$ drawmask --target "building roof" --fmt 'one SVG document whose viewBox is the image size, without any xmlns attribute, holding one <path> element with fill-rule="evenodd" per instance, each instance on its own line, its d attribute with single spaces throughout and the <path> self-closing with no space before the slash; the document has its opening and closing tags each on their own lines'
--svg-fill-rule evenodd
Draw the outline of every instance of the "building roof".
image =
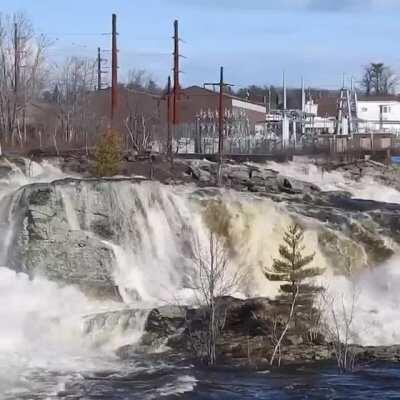
<svg viewBox="0 0 400 400">
<path fill-rule="evenodd" d="M 325 96 L 319 98 L 315 100 L 315 103 L 318 104 L 318 116 L 323 117 L 336 117 L 337 111 L 337 101 L 338 101 L 337 97 L 331 96 Z"/>
<path fill-rule="evenodd" d="M 214 91 L 197 85 L 193 85 L 182 90 L 184 93 L 187 92 L 191 92 L 196 91 L 205 95 L 219 95 L 219 91 Z M 229 93 L 224 92 L 224 96 L 230 98 L 249 103 L 261 106 L 265 106 L 265 104 L 264 103 L 246 99 L 241 97 L 236 96 Z"/>
<path fill-rule="evenodd" d="M 363 95 L 365 96 L 359 96 L 358 99 L 360 101 L 382 102 L 387 102 L 400 101 L 400 96 L 396 95 L 385 95 L 377 96 L 373 95 L 367 96 Z"/>
</svg>

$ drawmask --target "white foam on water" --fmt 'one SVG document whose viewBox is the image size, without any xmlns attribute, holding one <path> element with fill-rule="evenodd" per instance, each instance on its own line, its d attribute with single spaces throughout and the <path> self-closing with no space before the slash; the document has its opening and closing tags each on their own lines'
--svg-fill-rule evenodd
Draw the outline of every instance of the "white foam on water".
<svg viewBox="0 0 400 400">
<path fill-rule="evenodd" d="M 152 182 L 134 183 L 130 182 L 110 183 L 105 182 L 94 190 L 84 184 L 79 192 L 67 185 L 57 187 L 71 230 L 83 230 L 95 236 L 90 230 L 96 216 L 92 211 L 102 208 L 116 233 L 115 237 L 104 241 L 114 252 L 116 260 L 113 275 L 126 304 L 145 307 L 153 304 L 173 303 L 177 298 L 191 300 L 190 282 L 195 276 L 191 246 L 196 242 L 207 248 L 207 230 L 201 214 L 207 196 L 197 196 L 192 187 L 171 187 Z M 82 322 L 85 316 L 115 309 L 122 305 L 88 300 L 77 288 L 61 287 L 43 278 L 29 280 L 27 276 L 2 268 L 0 272 L 0 392 L 25 390 L 20 378 L 26 374 L 26 381 L 30 381 L 31 372 L 38 369 L 45 371 L 65 370 L 68 375 L 83 370 L 117 368 L 111 350 L 138 339 L 145 328 L 143 314 L 139 314 L 127 339 L 126 331 L 114 325 L 93 335 L 83 335 Z M 277 253 L 284 231 L 291 220 L 283 205 L 278 205 L 267 199 L 260 199 L 228 191 L 221 191 L 217 197 L 225 207 L 220 210 L 229 214 L 228 234 L 233 250 L 231 256 L 233 267 L 245 268 L 247 278 L 239 289 L 242 296 L 274 296 L 277 292 L 280 284 L 268 282 L 263 273 L 263 268 L 270 266 Z M 400 300 L 400 257 L 395 256 L 391 262 L 358 275 L 357 282 L 360 288 L 359 309 L 354 325 L 360 342 L 370 344 L 387 344 L 400 342 L 400 328 L 397 316 Z M 326 190 L 350 190 L 354 197 L 400 202 L 400 193 L 373 182 L 362 180 L 354 184 L 338 172 L 322 174 L 316 167 L 309 166 L 309 172 L 301 172 L 302 164 L 272 165 L 283 174 L 314 183 Z M 0 221 L 5 221 L 0 231 L 6 238 L 12 228 L 12 203 L 15 191 L 23 185 L 35 182 L 47 182 L 67 177 L 51 163 L 31 164 L 28 175 L 15 165 L 10 175 L 0 182 Z M 194 389 L 196 382 L 194 378 L 184 376 L 160 389 L 155 398 L 183 393 Z M 327 266 L 327 260 L 319 253 L 315 228 L 307 220 L 306 248 L 317 249 L 315 264 L 321 267 Z M 343 277 L 330 276 L 328 286 L 348 298 L 351 292 L 351 283 Z"/>
<path fill-rule="evenodd" d="M 82 321 L 84 316 L 91 313 L 111 309 L 117 305 L 96 303 L 88 300 L 78 289 L 71 287 L 61 288 L 55 283 L 39 278 L 31 280 L 24 274 L 18 274 L 6 268 L 0 268 L 0 291 L 1 295 L 0 310 L 0 393 L 7 393 L 18 389 L 31 391 L 35 385 L 35 374 L 46 374 L 56 371 L 60 374 L 69 374 L 80 370 L 88 371 L 108 368 L 116 364 L 112 362 L 113 356 L 99 353 L 99 349 L 92 347 L 92 342 L 82 334 Z"/>
<path fill-rule="evenodd" d="M 340 318 L 349 317 L 354 304 L 354 316 L 351 328 L 351 341 L 364 345 L 387 345 L 400 344 L 400 321 L 398 317 L 400 306 L 400 255 L 395 255 L 391 260 L 371 270 L 366 270 L 362 272 L 351 281 L 343 277 L 332 277 L 327 284 L 328 295 L 335 297 L 335 311 Z M 344 309 L 348 317 L 343 314 Z M 341 324 L 344 325 L 344 319 Z"/>
<path fill-rule="evenodd" d="M 114 369 L 120 367 L 113 352 L 117 346 L 133 341 L 141 336 L 144 328 L 143 320 L 138 319 L 137 327 L 127 332 L 129 339 L 117 330 L 108 332 L 108 337 L 104 334 L 101 342 L 83 334 L 83 321 L 85 316 L 96 313 L 121 309 L 123 305 L 110 302 L 97 302 L 86 298 L 81 291 L 74 287 L 62 287 L 41 277 L 30 278 L 22 273 L 17 273 L 5 267 L 0 267 L 0 398 L 18 398 L 40 393 L 45 398 L 58 391 L 59 380 L 65 382 L 80 371 L 92 371 Z M 25 174 L 23 170 L 10 162 L 11 172 L 0 181 L 0 232 L 2 239 L 0 246 L 0 264 L 4 262 L 14 226 L 13 215 L 14 204 L 19 199 L 15 194 L 20 187 L 35 182 L 47 182 L 68 177 L 57 168 L 46 161 L 40 164 L 27 161 L 30 165 L 24 169 L 30 172 Z M 74 228 L 79 229 L 79 225 L 72 210 L 68 210 L 70 221 Z M 67 199 L 64 204 L 70 204 Z"/>
<path fill-rule="evenodd" d="M 197 380 L 193 376 L 186 375 L 178 377 L 175 381 L 166 384 L 160 388 L 156 389 L 156 393 L 152 393 L 145 398 L 149 400 L 153 399 L 157 399 L 161 397 L 171 396 L 175 396 L 189 392 L 193 391 L 197 384 Z"/>
<path fill-rule="evenodd" d="M 308 161 L 292 162 L 284 163 L 268 162 L 266 166 L 278 172 L 284 176 L 315 184 L 325 191 L 343 191 L 350 192 L 354 198 L 379 201 L 393 203 L 400 203 L 400 192 L 393 188 L 384 185 L 375 181 L 372 177 L 366 176 L 356 181 L 344 176 L 341 172 L 335 171 L 328 172 Z"/>
</svg>

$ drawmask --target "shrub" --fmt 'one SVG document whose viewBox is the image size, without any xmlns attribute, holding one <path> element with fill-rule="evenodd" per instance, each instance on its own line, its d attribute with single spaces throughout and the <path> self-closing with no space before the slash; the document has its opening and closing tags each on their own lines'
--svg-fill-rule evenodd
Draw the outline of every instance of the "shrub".
<svg viewBox="0 0 400 400">
<path fill-rule="evenodd" d="M 102 136 L 99 142 L 96 147 L 95 159 L 96 163 L 96 176 L 112 176 L 118 174 L 120 170 L 121 151 L 120 144 L 120 139 L 118 133 L 110 130 L 106 134 Z"/>
</svg>

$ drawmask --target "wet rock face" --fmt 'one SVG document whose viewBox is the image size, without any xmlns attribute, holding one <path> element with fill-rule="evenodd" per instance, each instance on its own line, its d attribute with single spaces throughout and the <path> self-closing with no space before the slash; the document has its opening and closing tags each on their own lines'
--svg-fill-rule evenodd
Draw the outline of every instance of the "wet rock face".
<svg viewBox="0 0 400 400">
<path fill-rule="evenodd" d="M 222 362 L 226 361 L 230 363 L 260 363 L 267 362 L 273 350 L 272 334 L 275 322 L 280 327 L 287 317 L 287 305 L 265 298 L 258 298 L 241 300 L 230 297 L 217 298 L 216 305 L 221 312 L 225 321 L 221 333 L 218 337 L 217 346 L 218 360 Z M 116 354 L 123 359 L 135 358 L 139 352 L 152 353 L 158 350 L 161 346 L 170 355 L 182 356 L 190 358 L 199 357 L 197 340 L 208 330 L 207 319 L 207 310 L 201 307 L 197 308 L 168 306 L 149 310 L 141 339 L 137 342 L 123 346 L 116 350 Z M 310 326 L 304 314 L 299 311 L 297 323 L 291 327 L 283 342 L 283 360 L 287 363 L 299 363 L 330 359 L 334 357 L 321 335 L 316 342 L 308 340 L 306 333 Z M 104 320 L 112 320 L 117 321 L 126 318 L 127 313 L 137 314 L 138 310 L 112 312 L 108 318 L 104 313 L 98 317 L 92 316 L 88 326 L 105 326 Z"/>
<path fill-rule="evenodd" d="M 163 357 L 170 356 L 185 357 L 196 360 L 194 352 L 194 342 L 207 327 L 205 318 L 206 310 L 202 308 L 194 308 L 179 306 L 167 306 L 149 310 L 132 309 L 103 313 L 86 317 L 85 322 L 85 333 L 99 339 L 118 328 L 119 334 L 131 335 L 133 343 L 124 345 L 116 350 L 116 355 L 123 359 L 137 358 L 138 353 L 158 353 L 161 349 Z M 267 298 L 258 298 L 241 300 L 230 297 L 217 298 L 217 307 L 222 307 L 226 319 L 217 341 L 217 358 L 219 363 L 227 363 L 238 366 L 261 365 L 269 366 L 269 360 L 274 348 L 272 337 L 275 323 L 281 324 L 287 317 L 287 305 Z M 282 361 L 283 365 L 301 364 L 324 360 L 335 360 L 335 353 L 331 343 L 326 342 L 322 334 L 318 332 L 311 341 L 307 333 L 313 326 L 307 318 L 307 313 L 298 310 L 296 323 L 292 323 L 282 343 Z M 349 350 L 356 355 L 357 362 L 387 361 L 392 362 L 400 362 L 400 346 L 367 346 L 351 345 Z"/>
<path fill-rule="evenodd" d="M 311 218 L 321 224 L 318 233 L 318 240 L 321 251 L 330 260 L 333 267 L 338 274 L 348 274 L 361 269 L 366 266 L 374 266 L 387 260 L 395 253 L 388 238 L 400 245 L 400 205 L 351 198 L 350 193 L 337 191 L 323 192 L 316 185 L 283 176 L 263 166 L 257 167 L 253 165 L 225 163 L 223 170 L 223 180 L 225 185 L 239 191 L 248 192 L 271 199 L 275 202 L 285 203 L 288 210 L 294 217 L 303 216 Z M 365 166 L 365 172 L 378 181 L 387 183 L 392 179 L 400 182 L 400 173 L 395 173 L 381 164 L 368 161 L 360 164 Z M 215 183 L 216 166 L 210 162 L 193 161 L 190 165 L 190 170 L 194 172 L 193 176 L 198 177 L 203 176 L 202 186 L 207 175 L 210 186 Z M 355 167 L 350 165 L 343 172 L 354 178 L 351 172 Z M 384 178 L 380 179 L 380 174 L 384 174 Z"/>
<path fill-rule="evenodd" d="M 113 275 L 115 257 L 111 248 L 103 243 L 101 237 L 91 233 L 76 229 L 70 225 L 64 201 L 57 185 L 49 184 L 38 184 L 25 187 L 19 194 L 19 201 L 15 206 L 16 218 L 15 235 L 10 254 L 10 264 L 17 270 L 21 270 L 32 276 L 40 275 L 62 284 L 70 284 L 79 286 L 85 292 L 94 297 L 119 299 L 118 290 L 116 290 Z"/>
<path fill-rule="evenodd" d="M 13 169 L 13 165 L 18 168 L 23 172 L 25 172 L 26 168 L 26 160 L 22 158 L 16 157 L 18 158 L 9 157 L 5 158 L 5 157 L 0 156 L 0 179 L 6 178 L 12 173 Z"/>
<path fill-rule="evenodd" d="M 329 261 L 333 269 L 337 274 L 349 276 L 358 271 L 362 270 L 368 263 L 367 258 L 362 245 L 348 238 L 339 232 L 328 229 L 324 229 L 319 232 L 318 237 L 318 244 L 322 252 Z"/>
<path fill-rule="evenodd" d="M 352 349 L 356 355 L 357 359 L 361 362 L 385 361 L 390 362 L 400 362 L 400 345 L 394 345 L 392 346 L 375 346 L 377 347 L 369 346 L 364 347 L 360 346 L 352 346 Z"/>
<path fill-rule="evenodd" d="M 191 237 L 193 229 L 187 221 L 186 215 L 179 212 L 176 198 L 165 200 L 171 193 L 162 185 L 155 183 L 140 197 L 138 180 L 125 178 L 121 179 L 66 179 L 47 184 L 38 183 L 23 187 L 15 195 L 14 211 L 15 216 L 14 237 L 11 244 L 8 262 L 14 269 L 27 272 L 30 276 L 41 275 L 63 284 L 74 284 L 91 295 L 116 298 L 115 280 L 116 262 L 115 249 L 108 242 L 128 248 L 140 249 L 148 245 L 148 254 L 153 254 L 158 242 L 145 234 L 154 231 L 155 220 L 165 219 L 164 223 L 169 224 L 171 233 L 170 239 L 177 248 L 177 257 L 170 265 L 182 265 L 190 255 L 190 240 L 181 236 L 181 230 L 187 228 L 186 237 Z M 393 256 L 393 244 L 385 238 L 391 238 L 393 242 L 400 243 L 400 205 L 353 199 L 345 192 L 322 192 L 315 185 L 283 177 L 271 170 L 242 164 L 224 166 L 224 183 L 233 188 L 246 192 L 246 200 L 267 198 L 277 203 L 282 203 L 294 219 L 309 218 L 317 228 L 319 248 L 339 274 L 348 274 L 367 266 L 375 266 Z M 199 180 L 199 186 L 207 185 L 193 192 L 193 197 L 211 200 L 217 198 L 223 202 L 223 195 L 214 185 L 216 165 L 211 163 L 188 162 L 189 168 Z M 160 210 L 156 218 L 150 218 L 154 210 Z M 184 272 L 173 280 L 181 279 L 184 285 Z M 198 177 L 203 174 L 204 182 Z"/>
<path fill-rule="evenodd" d="M 370 177 L 381 184 L 400 190 L 400 174 L 397 168 L 370 160 L 357 160 L 357 161 L 341 163 L 333 163 L 326 166 L 327 170 L 331 171 L 334 170 L 342 173 L 354 180 L 358 180 L 364 177 Z"/>
<path fill-rule="evenodd" d="M 184 323 L 187 311 L 187 307 L 169 306 L 163 306 L 153 310 L 149 313 L 145 327 L 146 331 L 165 337 L 175 332 L 184 325 Z"/>
</svg>

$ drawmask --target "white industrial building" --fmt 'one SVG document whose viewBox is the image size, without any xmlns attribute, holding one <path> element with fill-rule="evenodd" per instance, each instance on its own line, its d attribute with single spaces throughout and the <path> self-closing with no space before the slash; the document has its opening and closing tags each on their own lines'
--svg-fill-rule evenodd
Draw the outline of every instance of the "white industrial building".
<svg viewBox="0 0 400 400">
<path fill-rule="evenodd" d="M 373 132 L 386 133 L 391 133 L 400 136 L 400 99 L 396 96 L 387 96 L 381 97 L 375 96 L 361 97 L 357 103 L 358 129 L 359 133 L 369 133 Z"/>
<path fill-rule="evenodd" d="M 301 138 L 323 135 L 351 136 L 359 134 L 361 136 L 375 134 L 400 136 L 400 96 L 378 96 L 358 97 L 355 91 L 343 88 L 337 94 L 333 93 L 326 96 L 318 96 L 305 98 L 304 87 L 301 92 L 301 99 L 295 104 L 291 103 L 287 109 L 286 104 L 286 95 L 284 86 L 283 109 L 271 110 L 266 116 L 266 131 L 274 133 L 273 137 L 281 137 L 283 147 L 296 143 Z"/>
<path fill-rule="evenodd" d="M 396 96 L 365 96 L 358 97 L 354 95 L 355 110 L 352 113 L 352 126 L 354 133 L 365 134 L 373 133 L 392 134 L 400 136 L 400 97 Z M 318 98 L 315 105 L 311 99 L 306 106 L 306 110 L 309 116 L 315 115 L 306 124 L 307 130 L 311 132 L 320 133 L 337 133 L 337 122 L 339 98 L 332 97 Z M 342 134 L 346 135 L 350 133 L 348 116 L 342 112 L 340 120 Z"/>
</svg>

